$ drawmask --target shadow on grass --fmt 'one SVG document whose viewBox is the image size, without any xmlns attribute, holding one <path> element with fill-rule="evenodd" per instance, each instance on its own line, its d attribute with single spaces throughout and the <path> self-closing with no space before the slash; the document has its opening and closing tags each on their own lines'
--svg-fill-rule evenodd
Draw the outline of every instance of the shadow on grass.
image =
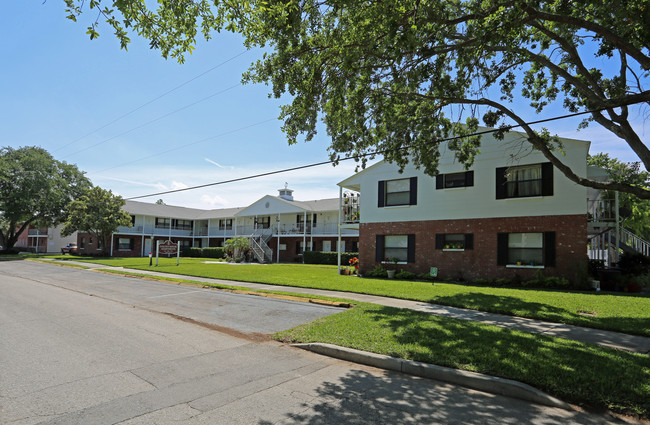
<svg viewBox="0 0 650 425">
<path fill-rule="evenodd" d="M 624 311 L 620 317 L 600 317 L 587 314 L 583 315 L 569 310 L 557 307 L 544 303 L 525 301 L 520 298 L 474 292 L 447 296 L 442 296 L 429 300 L 429 303 L 446 305 L 508 315 L 513 315 L 538 319 L 554 322 L 571 324 L 581 326 L 615 331 L 644 336 L 650 336 L 650 318 L 624 317 Z M 549 291 L 550 298 L 557 291 Z M 636 295 L 627 295 L 633 297 Z"/>
<path fill-rule="evenodd" d="M 390 334 L 399 349 L 383 354 L 456 368 L 470 370 L 524 382 L 570 402 L 614 409 L 625 412 L 637 412 L 647 417 L 650 411 L 650 356 L 600 348 L 573 341 L 522 332 L 461 320 L 446 318 L 386 307 L 371 307 L 366 310 L 375 326 L 380 327 L 374 332 Z"/>
<path fill-rule="evenodd" d="M 286 424 L 397 424 L 407 423 L 428 424 L 510 424 L 533 423 L 558 424 L 577 423 L 589 425 L 618 423 L 610 418 L 596 416 L 574 411 L 546 408 L 514 399 L 477 392 L 431 380 L 415 378 L 390 372 L 378 377 L 366 371 L 353 369 L 341 378 L 323 384 L 315 389 L 315 393 L 308 394 L 310 400 L 302 404 L 300 412 L 286 414 L 281 423 Z M 275 420 L 260 420 L 257 424 L 268 425 L 279 423 Z"/>
</svg>

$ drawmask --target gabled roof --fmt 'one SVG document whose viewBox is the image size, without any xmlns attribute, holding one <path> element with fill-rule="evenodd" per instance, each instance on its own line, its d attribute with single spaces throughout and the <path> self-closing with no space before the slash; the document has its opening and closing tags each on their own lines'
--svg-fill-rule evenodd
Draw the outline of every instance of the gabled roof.
<svg viewBox="0 0 650 425">
<path fill-rule="evenodd" d="M 124 208 L 128 213 L 150 216 L 160 217 L 164 217 L 193 220 L 194 219 L 199 219 L 204 210 L 168 205 L 126 200 Z"/>
<path fill-rule="evenodd" d="M 308 201 L 292 201 L 276 196 L 267 195 L 252 204 L 248 207 L 242 209 L 235 214 L 238 216 L 266 215 L 272 214 L 312 212 L 335 211 L 338 209 L 338 198 L 332 198 Z"/>
</svg>

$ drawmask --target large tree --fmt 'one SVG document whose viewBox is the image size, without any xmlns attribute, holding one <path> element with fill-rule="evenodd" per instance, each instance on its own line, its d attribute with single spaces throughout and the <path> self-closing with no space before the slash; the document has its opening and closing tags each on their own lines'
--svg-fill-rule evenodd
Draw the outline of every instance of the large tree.
<svg viewBox="0 0 650 425">
<path fill-rule="evenodd" d="M 115 195 L 109 190 L 105 190 L 99 187 L 93 187 L 87 191 L 77 199 L 71 202 L 68 207 L 68 216 L 61 233 L 66 236 L 70 235 L 76 231 L 86 232 L 92 235 L 99 241 L 102 250 L 102 254 L 107 254 L 111 243 L 111 234 L 116 231 L 119 226 L 132 226 L 131 216 L 121 208 L 126 204 L 122 197 Z"/>
<path fill-rule="evenodd" d="M 49 226 L 59 224 L 65 217 L 65 206 L 90 186 L 90 182 L 76 166 L 55 160 L 47 151 L 39 147 L 24 147 L 16 149 L 10 147 L 0 148 L 0 244 L 4 250 L 12 250 L 20 235 L 29 225 Z"/>
<path fill-rule="evenodd" d="M 650 200 L 649 189 L 616 181 L 607 183 L 593 181 L 577 174 L 562 162 L 561 147 L 549 131 L 536 131 L 524 118 L 526 110 L 539 114 L 553 104 L 567 112 L 588 112 L 580 128 L 594 122 L 634 151 L 646 169 L 650 169 L 650 150 L 629 118 L 631 112 L 647 112 L 650 94 L 646 87 L 650 69 L 650 2 L 646 0 L 553 0 L 391 0 L 383 1 L 317 0 L 193 0 L 160 1 L 156 10 L 149 9 L 142 0 L 66 0 L 70 19 L 77 20 L 86 4 L 98 10 L 126 48 L 131 30 L 150 40 L 151 47 L 160 49 L 163 56 L 182 59 L 201 33 L 207 38 L 220 29 L 242 32 L 248 46 L 269 46 L 273 51 L 253 65 L 245 77 L 247 81 L 271 83 L 274 97 L 289 93 L 293 100 L 282 108 L 283 128 L 292 144 L 300 137 L 310 140 L 315 134 L 321 116 L 331 139 L 330 158 L 352 155 L 365 160 L 367 154 L 379 150 L 388 160 L 404 166 L 409 159 L 431 176 L 436 174 L 439 154 L 437 141 L 452 134 L 461 138 L 451 145 L 460 161 L 470 166 L 480 144 L 480 136 L 474 136 L 480 119 L 488 126 L 520 125 L 528 141 L 573 182 L 590 187 L 628 192 Z M 98 36 L 97 20 L 87 29 L 91 37 Z"/>
</svg>

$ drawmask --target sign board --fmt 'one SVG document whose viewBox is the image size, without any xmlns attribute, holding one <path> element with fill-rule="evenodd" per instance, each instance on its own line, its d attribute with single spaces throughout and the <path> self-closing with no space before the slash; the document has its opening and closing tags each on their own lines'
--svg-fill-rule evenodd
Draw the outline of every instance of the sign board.
<svg viewBox="0 0 650 425">
<path fill-rule="evenodd" d="M 437 277 L 438 273 L 438 268 L 436 267 L 431 267 L 430 270 L 430 276 L 433 277 Z"/>
<path fill-rule="evenodd" d="M 164 255 L 176 255 L 177 253 L 178 247 L 177 243 L 167 240 L 168 241 L 161 242 L 158 247 L 159 253 L 159 254 Z"/>
</svg>

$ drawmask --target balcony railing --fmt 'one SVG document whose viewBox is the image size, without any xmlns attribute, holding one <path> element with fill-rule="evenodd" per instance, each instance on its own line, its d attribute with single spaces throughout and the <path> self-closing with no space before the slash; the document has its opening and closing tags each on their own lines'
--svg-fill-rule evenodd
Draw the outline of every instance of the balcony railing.
<svg viewBox="0 0 650 425">
<path fill-rule="evenodd" d="M 597 200 L 588 200 L 588 220 L 591 222 L 613 222 L 616 220 L 615 205 L 615 200 L 601 199 Z"/>
<path fill-rule="evenodd" d="M 220 229 L 217 227 L 211 227 L 208 233 L 208 228 L 199 228 L 192 231 L 188 230 L 175 229 L 163 228 L 157 228 L 153 225 L 146 226 L 119 227 L 116 233 L 142 235 L 172 236 L 181 237 L 220 237 L 249 236 L 255 233 L 256 229 L 255 225 L 250 225 L 234 226 L 230 229 Z M 320 223 L 314 226 L 309 222 L 306 226 L 302 223 L 290 224 L 286 223 L 284 224 L 280 223 L 279 230 L 276 224 L 272 224 L 270 228 L 274 236 L 291 236 L 314 235 L 338 235 L 338 227 L 336 223 Z M 356 235 L 359 231 L 352 229 L 342 229 L 342 234 L 347 235 Z"/>
<path fill-rule="evenodd" d="M 48 236 L 48 232 L 47 229 L 29 229 L 28 232 L 28 236 Z"/>
</svg>

